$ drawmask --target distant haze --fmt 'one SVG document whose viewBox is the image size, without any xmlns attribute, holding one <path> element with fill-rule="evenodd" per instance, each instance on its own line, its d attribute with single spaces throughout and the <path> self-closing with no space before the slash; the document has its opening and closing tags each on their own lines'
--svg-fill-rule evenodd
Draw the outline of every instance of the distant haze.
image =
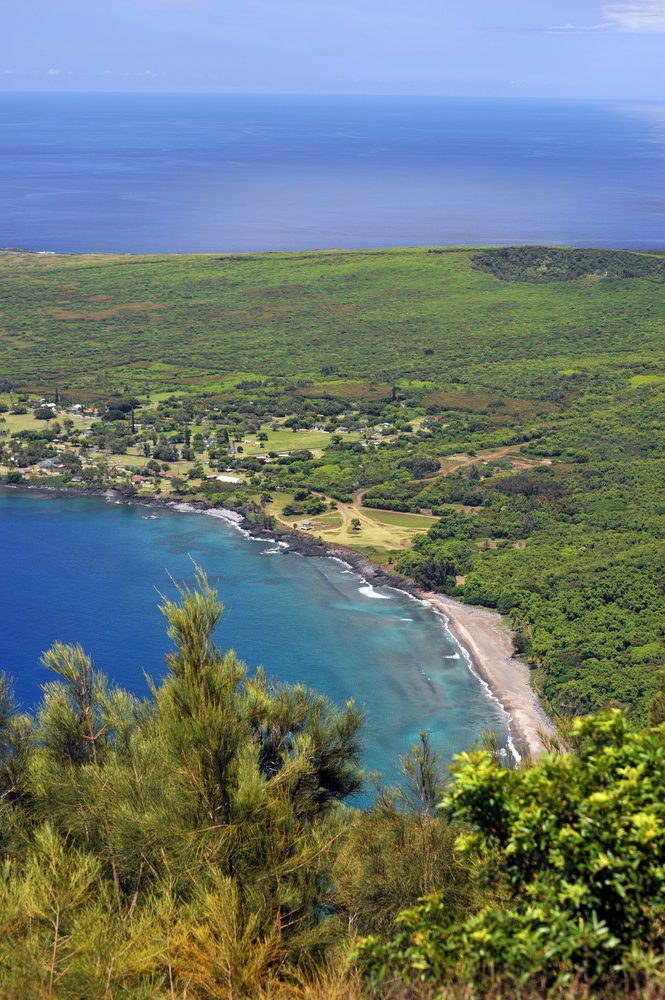
<svg viewBox="0 0 665 1000">
<path fill-rule="evenodd" d="M 0 89 L 66 91 L 158 91 L 338 93 L 470 96 L 596 98 L 665 100 L 665 0 L 510 0 L 506 4 L 491 0 L 243 0 L 0 0 Z"/>
</svg>

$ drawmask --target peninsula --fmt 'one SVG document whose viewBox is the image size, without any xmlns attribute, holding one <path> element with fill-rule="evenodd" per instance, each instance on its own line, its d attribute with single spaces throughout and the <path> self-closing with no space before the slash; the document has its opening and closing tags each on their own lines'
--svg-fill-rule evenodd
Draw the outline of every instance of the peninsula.
<svg viewBox="0 0 665 1000">
<path fill-rule="evenodd" d="M 126 499 L 158 498 L 241 510 L 257 529 L 278 527 L 350 552 L 438 597 L 470 653 L 486 661 L 489 641 L 505 669 L 480 669 L 534 749 L 539 716 L 527 678 L 549 712 L 580 715 L 617 704 L 638 722 L 645 719 L 662 663 L 663 462 L 656 443 L 665 386 L 662 346 L 665 256 L 652 253 L 524 247 L 488 250 L 430 248 L 381 251 L 162 257 L 38 255 L 9 251 L 0 256 L 3 305 L 0 345 L 0 472 L 8 483 L 116 491 Z M 487 632 L 487 615 L 457 608 L 450 600 L 495 610 L 513 631 L 515 652 L 531 668 L 530 677 L 511 660 L 506 631 Z M 508 669 L 513 679 L 503 691 L 497 678 Z"/>
</svg>

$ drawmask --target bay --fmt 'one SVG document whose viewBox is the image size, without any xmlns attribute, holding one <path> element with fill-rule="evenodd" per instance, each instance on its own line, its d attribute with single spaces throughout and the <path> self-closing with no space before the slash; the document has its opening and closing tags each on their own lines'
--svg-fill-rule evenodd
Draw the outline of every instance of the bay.
<svg viewBox="0 0 665 1000">
<path fill-rule="evenodd" d="M 0 94 L 0 246 L 51 252 L 159 253 L 268 251 L 420 245 L 561 244 L 635 248 L 665 248 L 665 106 L 655 103 L 371 97 L 156 94 L 6 94 Z"/>
<path fill-rule="evenodd" d="M 456 642 L 445 629 L 443 619 L 422 604 L 391 588 L 372 588 L 340 561 L 287 554 L 266 541 L 252 540 L 219 519 L 204 515 L 106 502 L 92 497 L 66 497 L 4 489 L 0 491 L 0 669 L 13 676 L 17 698 L 25 709 L 33 707 L 50 675 L 39 663 L 40 654 L 55 641 L 80 642 L 93 657 L 96 666 L 118 684 L 147 697 L 146 673 L 157 679 L 164 674 L 164 656 L 170 645 L 158 607 L 160 594 L 175 595 L 171 577 L 193 583 L 193 560 L 204 568 L 226 605 L 216 640 L 221 648 L 234 648 L 252 670 L 262 663 L 273 680 L 311 685 L 341 704 L 351 697 L 366 710 L 365 764 L 392 782 L 398 777 L 398 758 L 416 742 L 420 730 L 427 729 L 444 762 L 471 745 L 489 728 L 507 745 L 507 717 L 469 669 Z"/>
</svg>

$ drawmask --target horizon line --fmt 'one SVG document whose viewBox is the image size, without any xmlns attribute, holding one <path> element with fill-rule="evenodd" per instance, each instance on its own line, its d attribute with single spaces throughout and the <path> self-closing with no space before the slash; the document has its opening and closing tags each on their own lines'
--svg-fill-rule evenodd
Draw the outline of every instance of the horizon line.
<svg viewBox="0 0 665 1000">
<path fill-rule="evenodd" d="M 417 100 L 473 100 L 529 102 L 607 103 L 612 102 L 665 104 L 665 98 L 649 97 L 606 97 L 535 95 L 453 94 L 419 93 L 389 93 L 322 91 L 194 90 L 125 90 L 65 89 L 61 90 L 47 89 L 14 89 L 0 88 L 0 96 L 114 96 L 151 97 L 274 97 L 388 99 Z"/>
</svg>

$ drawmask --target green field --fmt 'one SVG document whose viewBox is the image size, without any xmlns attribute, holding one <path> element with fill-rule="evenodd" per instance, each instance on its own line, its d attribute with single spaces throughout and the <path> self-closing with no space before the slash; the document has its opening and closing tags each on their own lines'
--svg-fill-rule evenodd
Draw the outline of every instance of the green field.
<svg viewBox="0 0 665 1000">
<path fill-rule="evenodd" d="M 266 430 L 267 441 L 256 441 L 255 439 L 243 440 L 242 445 L 246 454 L 250 455 L 264 454 L 270 451 L 291 451 L 300 449 L 317 450 L 325 448 L 330 442 L 330 434 L 307 430 L 293 431 L 289 430 L 279 431 Z"/>
<path fill-rule="evenodd" d="M 470 251 L 435 253 L 405 250 L 228 256 L 92 257 L 5 254 L 0 257 L 0 372 L 20 385 L 105 392 L 129 386 L 134 391 L 211 389 L 223 392 L 238 373 L 291 377 L 327 368 L 348 377 L 403 379 L 461 379 L 463 384 L 506 395 L 541 398 L 556 385 L 563 395 L 572 388 L 560 371 L 573 367 L 581 371 L 607 363 L 616 368 L 649 363 L 661 344 L 663 285 L 651 278 L 562 281 L 545 284 L 505 282 L 473 267 Z"/>
<path fill-rule="evenodd" d="M 8 412 L 0 414 L 0 428 L 5 430 L 12 434 L 19 433 L 25 431 L 37 432 L 44 429 L 44 422 L 36 419 L 31 411 L 25 414 L 15 414 Z M 89 425 L 91 421 L 83 417 L 72 414 L 70 417 L 76 427 L 84 429 Z M 0 394 L 0 401 L 4 400 L 9 401 L 8 394 Z"/>
<path fill-rule="evenodd" d="M 386 511 L 372 511 L 366 515 L 379 524 L 384 524 L 404 528 L 410 531 L 427 531 L 437 519 L 430 516 Z"/>
<path fill-rule="evenodd" d="M 552 710 L 574 714 L 618 704 L 643 723 L 664 661 L 665 583 L 665 255 L 511 247 L 496 251 L 419 249 L 232 256 L 119 257 L 0 254 L 0 465 L 15 478 L 64 445 L 77 453 L 85 426 L 94 460 L 126 468 L 152 463 L 152 488 L 171 493 L 174 472 L 182 476 L 177 495 L 253 509 L 258 519 L 274 516 L 290 525 L 307 520 L 328 541 L 361 549 L 419 583 L 510 615 L 519 652 L 534 666 L 534 681 Z M 18 403 L 31 411 L 57 391 L 65 401 L 99 405 L 100 417 L 80 421 L 56 442 L 32 414 L 11 413 Z M 86 458 L 78 479 L 132 490 L 126 479 L 90 469 Z M 234 485 L 217 480 L 229 468 L 243 481 Z"/>
</svg>

